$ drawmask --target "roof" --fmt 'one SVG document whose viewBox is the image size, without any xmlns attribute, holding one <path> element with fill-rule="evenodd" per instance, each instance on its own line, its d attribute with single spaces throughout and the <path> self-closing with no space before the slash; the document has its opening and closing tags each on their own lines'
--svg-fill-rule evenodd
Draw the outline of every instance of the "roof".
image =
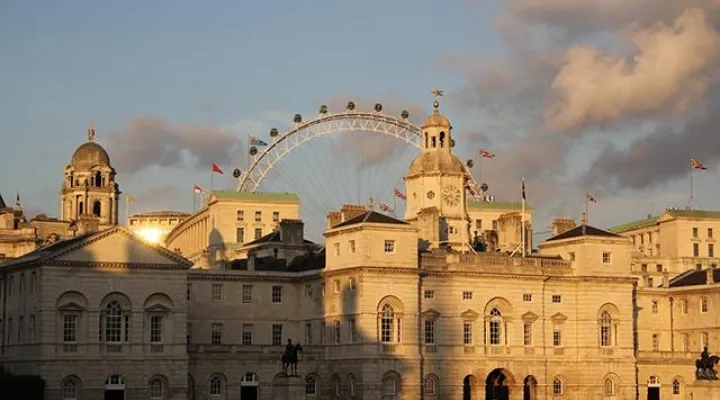
<svg viewBox="0 0 720 400">
<path fill-rule="evenodd" d="M 615 233 L 619 233 L 650 227 L 657 223 L 658 216 L 648 216 L 650 217 L 640 220 L 638 220 L 616 226 L 608 229 L 608 231 Z"/>
<path fill-rule="evenodd" d="M 214 195 L 217 200 L 238 200 L 262 202 L 291 202 L 296 203 L 300 201 L 299 197 L 295 193 L 267 192 L 230 191 L 212 191 L 210 195 Z"/>
<path fill-rule="evenodd" d="M 674 210 L 667 210 L 666 212 L 677 218 L 703 218 L 720 219 L 720 211 L 715 211 L 693 210 L 678 210 L 672 209 Z"/>
<path fill-rule="evenodd" d="M 3 200 L 1 193 L 0 195 L 0 208 L 5 208 L 7 207 L 5 202 L 4 199 Z"/>
<path fill-rule="evenodd" d="M 257 245 L 258 244 L 276 242 L 282 242 L 281 234 L 280 230 L 275 230 L 270 233 L 261 237 L 250 242 L 244 243 L 243 246 Z M 309 240 L 303 239 L 303 244 L 309 244 L 314 245 L 315 243 Z"/>
<path fill-rule="evenodd" d="M 157 211 L 152 211 L 140 213 L 133 214 L 130 218 L 137 218 L 158 217 L 162 217 L 166 216 L 171 217 L 187 217 L 191 215 L 191 214 L 184 212 L 175 211 L 167 210 L 161 210 Z"/>
<path fill-rule="evenodd" d="M 670 215 L 674 218 L 695 218 L 720 219 L 720 211 L 688 210 L 672 209 L 668 209 L 663 212 Z M 626 223 L 607 229 L 612 232 L 619 233 L 650 227 L 658 223 L 660 215 L 654 216 L 650 215 L 647 218 Z"/>
<path fill-rule="evenodd" d="M 707 284 L 707 275 L 708 269 L 701 270 L 691 270 L 684 273 L 671 280 L 669 283 L 669 287 L 675 287 L 696 286 L 703 285 Z M 712 269 L 713 277 L 713 282 L 720 282 L 720 269 Z"/>
<path fill-rule="evenodd" d="M 87 168 L 101 165 L 110 167 L 110 159 L 105 149 L 97 143 L 93 141 L 89 141 L 84 143 L 78 147 L 72 155 L 71 164 L 76 167 L 83 167 Z"/>
<path fill-rule="evenodd" d="M 473 210 L 515 210 L 520 211 L 522 208 L 522 202 L 495 202 L 477 201 L 469 200 L 468 203 L 468 209 Z M 525 208 L 526 211 L 531 211 L 534 209 L 526 203 Z"/>
<path fill-rule="evenodd" d="M 262 257 L 255 258 L 255 263 L 254 270 L 259 271 L 288 272 L 300 272 L 325 268 L 325 249 L 320 251 L 307 253 L 296 257 L 288 262 L 284 259 L 278 258 L 272 256 Z M 243 259 L 237 259 L 230 262 L 230 269 L 237 270 L 247 270 L 248 258 Z"/>
<path fill-rule="evenodd" d="M 364 213 L 340 223 L 332 227 L 332 229 L 363 223 L 376 223 L 387 224 L 406 225 L 410 225 L 406 222 L 387 215 L 373 211 L 369 211 Z"/>
<path fill-rule="evenodd" d="M 616 238 L 623 238 L 623 236 L 604 230 L 587 225 L 580 225 L 572 229 L 547 239 L 546 241 L 553 241 L 574 238 L 586 236 L 607 237 Z"/>
</svg>

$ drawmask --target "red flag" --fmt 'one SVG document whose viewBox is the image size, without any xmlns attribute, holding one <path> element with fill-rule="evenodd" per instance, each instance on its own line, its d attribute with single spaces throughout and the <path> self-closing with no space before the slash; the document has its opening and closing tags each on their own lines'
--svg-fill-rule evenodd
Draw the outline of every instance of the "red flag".
<svg viewBox="0 0 720 400">
<path fill-rule="evenodd" d="M 212 163 L 212 173 L 223 174 L 223 172 L 221 168 L 215 163 Z"/>
<path fill-rule="evenodd" d="M 597 201 L 598 200 L 594 197 L 595 196 L 589 193 L 586 193 L 585 198 L 586 196 L 586 200 L 591 202 L 596 203 Z"/>
<path fill-rule="evenodd" d="M 697 160 L 693 158 L 692 157 L 690 161 L 691 167 L 692 169 L 696 169 L 705 170 L 707 169 L 704 165 Z"/>
<path fill-rule="evenodd" d="M 380 211 L 387 212 L 391 210 L 390 206 L 386 203 L 380 203 L 378 207 Z"/>
<path fill-rule="evenodd" d="M 196 193 L 204 193 L 204 189 L 201 187 L 197 185 L 194 185 L 193 190 Z"/>
<path fill-rule="evenodd" d="M 484 149 L 480 149 L 478 153 L 481 158 L 494 158 L 495 156 L 495 154 L 488 150 Z"/>
<path fill-rule="evenodd" d="M 399 198 L 403 200 L 406 200 L 406 195 L 401 192 L 396 188 L 394 188 L 394 195 Z"/>
</svg>

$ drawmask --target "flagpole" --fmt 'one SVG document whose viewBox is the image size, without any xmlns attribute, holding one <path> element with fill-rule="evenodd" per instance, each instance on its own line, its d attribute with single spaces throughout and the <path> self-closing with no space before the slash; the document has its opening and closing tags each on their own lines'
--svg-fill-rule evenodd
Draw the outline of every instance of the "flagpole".
<svg viewBox="0 0 720 400">
<path fill-rule="evenodd" d="M 522 257 L 524 258 L 526 254 L 526 247 L 525 228 L 524 224 L 525 210 L 525 191 L 524 176 L 522 179 L 522 191 L 521 214 L 521 227 L 522 249 Z"/>
<path fill-rule="evenodd" d="M 193 190 L 192 195 L 193 201 L 193 205 L 192 212 L 193 214 L 196 210 L 196 195 L 194 187 Z"/>
<path fill-rule="evenodd" d="M 587 225 L 589 220 L 589 200 L 587 194 L 585 197 L 585 208 L 584 225 Z"/>
<path fill-rule="evenodd" d="M 693 206 L 694 190 L 693 169 L 692 162 L 691 164 L 689 173 L 690 181 L 690 196 L 688 204 L 688 210 L 692 210 Z"/>
</svg>

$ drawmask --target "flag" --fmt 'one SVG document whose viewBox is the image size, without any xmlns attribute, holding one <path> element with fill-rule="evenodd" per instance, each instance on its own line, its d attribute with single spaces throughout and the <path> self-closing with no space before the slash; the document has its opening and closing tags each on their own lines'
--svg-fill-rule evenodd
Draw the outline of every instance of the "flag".
<svg viewBox="0 0 720 400">
<path fill-rule="evenodd" d="M 399 198 L 403 200 L 406 200 L 406 195 L 401 192 L 396 188 L 394 188 L 394 195 Z"/>
<path fill-rule="evenodd" d="M 197 185 L 194 185 L 193 187 L 193 191 L 196 193 L 204 193 L 204 189 L 201 187 Z"/>
<path fill-rule="evenodd" d="M 525 201 L 526 199 L 526 194 L 525 185 L 524 176 L 522 179 L 522 200 Z"/>
<path fill-rule="evenodd" d="M 692 157 L 690 161 L 691 167 L 692 169 L 696 169 L 705 170 L 707 169 L 704 165 L 697 160 L 693 158 Z"/>
<path fill-rule="evenodd" d="M 223 172 L 221 168 L 215 163 L 212 163 L 212 173 L 223 174 Z"/>
<path fill-rule="evenodd" d="M 387 212 L 391 211 L 391 210 L 390 206 L 386 203 L 379 203 L 378 207 L 380 211 Z"/>
<path fill-rule="evenodd" d="M 595 198 L 593 194 L 587 193 L 586 192 L 585 198 L 586 196 L 586 200 L 595 203 L 597 203 L 597 199 Z"/>
<path fill-rule="evenodd" d="M 267 146 L 268 144 L 260 139 L 256 136 L 252 135 L 248 135 L 248 139 L 251 145 L 256 146 Z"/>
<path fill-rule="evenodd" d="M 131 204 L 135 202 L 135 198 L 131 196 L 127 195 L 129 196 L 126 196 L 126 202 L 127 204 Z"/>
<path fill-rule="evenodd" d="M 481 158 L 494 158 L 495 156 L 495 154 L 488 150 L 484 149 L 480 149 L 478 153 Z"/>
</svg>

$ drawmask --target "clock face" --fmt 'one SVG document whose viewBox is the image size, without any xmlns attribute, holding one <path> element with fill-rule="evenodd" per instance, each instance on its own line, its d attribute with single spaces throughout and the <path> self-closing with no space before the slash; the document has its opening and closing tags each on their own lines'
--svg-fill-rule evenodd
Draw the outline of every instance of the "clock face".
<svg viewBox="0 0 720 400">
<path fill-rule="evenodd" d="M 460 200 L 460 193 L 459 189 L 453 186 L 448 186 L 443 189 L 443 198 L 446 203 L 450 206 L 454 206 L 458 204 Z"/>
<path fill-rule="evenodd" d="M 427 198 L 429 199 L 433 199 L 435 195 L 436 194 L 432 191 L 428 191 L 427 194 Z"/>
</svg>

